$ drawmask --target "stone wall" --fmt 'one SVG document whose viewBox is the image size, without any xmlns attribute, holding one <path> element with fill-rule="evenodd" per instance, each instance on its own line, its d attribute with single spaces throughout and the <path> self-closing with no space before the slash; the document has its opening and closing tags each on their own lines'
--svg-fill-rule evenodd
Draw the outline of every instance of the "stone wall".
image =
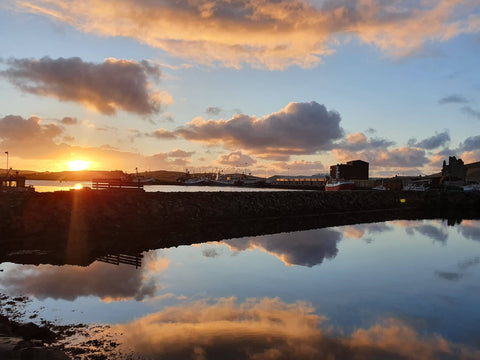
<svg viewBox="0 0 480 360">
<path fill-rule="evenodd" d="M 84 189 L 49 193 L 16 194 L 0 193 L 0 241 L 3 251 L 10 252 L 20 249 L 39 250 L 49 249 L 64 250 L 70 258 L 97 249 L 96 255 L 110 251 L 132 252 L 210 240 L 220 240 L 229 236 L 254 236 L 255 232 L 294 231 L 296 224 L 306 224 L 310 227 L 330 226 L 369 221 L 384 221 L 390 218 L 399 218 L 415 210 L 415 217 L 450 217 L 475 216 L 480 214 L 480 194 L 457 192 L 425 192 L 377 191 L 326 192 L 322 191 L 256 192 L 183 192 L 174 193 L 155 192 L 115 192 Z"/>
</svg>

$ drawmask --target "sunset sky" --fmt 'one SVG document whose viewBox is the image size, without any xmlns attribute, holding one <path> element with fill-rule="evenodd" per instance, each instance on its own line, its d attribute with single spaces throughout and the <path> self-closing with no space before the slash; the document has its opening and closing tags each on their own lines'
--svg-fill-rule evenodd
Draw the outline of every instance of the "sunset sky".
<svg viewBox="0 0 480 360">
<path fill-rule="evenodd" d="M 326 173 L 332 164 L 359 159 L 370 162 L 370 176 L 414 175 L 438 172 L 444 159 L 454 155 L 468 163 L 480 161 L 480 2 L 476 0 L 172 0 L 3 0 L 0 5 L 0 169 L 6 168 L 6 151 L 9 155 L 9 167 L 22 170 L 59 171 L 85 167 L 92 169 L 135 171 L 156 170 L 250 172 L 260 176 Z"/>
</svg>

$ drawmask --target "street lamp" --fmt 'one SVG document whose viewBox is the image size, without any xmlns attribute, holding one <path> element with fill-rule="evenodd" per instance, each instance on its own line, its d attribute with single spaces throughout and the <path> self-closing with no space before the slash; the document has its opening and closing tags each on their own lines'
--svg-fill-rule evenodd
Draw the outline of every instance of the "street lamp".
<svg viewBox="0 0 480 360">
<path fill-rule="evenodd" d="M 8 175 L 9 170 L 7 169 L 9 169 L 8 165 L 9 167 L 9 155 L 8 151 L 5 151 L 6 157 L 6 174 Z"/>
</svg>

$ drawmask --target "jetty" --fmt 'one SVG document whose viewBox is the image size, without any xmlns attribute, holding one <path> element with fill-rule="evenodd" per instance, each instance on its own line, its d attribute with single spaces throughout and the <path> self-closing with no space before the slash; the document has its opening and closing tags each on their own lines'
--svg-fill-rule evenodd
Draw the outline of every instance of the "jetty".
<svg viewBox="0 0 480 360">
<path fill-rule="evenodd" d="M 92 189 L 97 190 L 125 190 L 144 191 L 143 187 L 143 183 L 139 180 L 116 178 L 96 178 L 92 180 Z"/>
</svg>

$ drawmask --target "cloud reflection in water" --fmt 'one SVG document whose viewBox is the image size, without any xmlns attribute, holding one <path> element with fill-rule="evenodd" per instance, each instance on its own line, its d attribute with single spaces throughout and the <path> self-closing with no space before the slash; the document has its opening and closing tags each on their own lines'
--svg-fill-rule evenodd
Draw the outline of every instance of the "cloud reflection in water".
<svg viewBox="0 0 480 360">
<path fill-rule="evenodd" d="M 365 329 L 357 329 L 351 335 L 340 337 L 334 336 L 331 330 L 325 330 L 327 319 L 316 314 L 312 306 L 304 302 L 286 303 L 277 298 L 249 299 L 240 304 L 234 297 L 210 301 L 206 299 L 166 308 L 159 312 L 148 315 L 127 324 L 114 326 L 112 330 L 122 334 L 121 341 L 126 349 L 148 358 L 175 359 L 351 359 L 473 359 L 480 354 L 461 345 L 452 344 L 440 336 L 422 336 L 412 327 L 397 319 L 387 319 Z"/>
<path fill-rule="evenodd" d="M 325 258 L 330 259 L 334 258 L 338 254 L 337 243 L 341 240 L 342 234 L 338 231 L 327 229 L 316 229 L 318 230 L 305 231 L 293 233 L 283 233 L 272 235 L 261 236 L 253 238 L 234 239 L 220 242 L 226 244 L 231 250 L 237 252 L 241 251 L 259 249 L 277 257 L 288 266 L 297 265 L 312 267 L 322 263 Z"/>
<path fill-rule="evenodd" d="M 168 268 L 169 261 L 158 252 L 149 252 L 143 260 L 144 266 L 138 269 L 130 265 L 124 265 L 116 266 L 100 262 L 96 262 L 87 267 L 73 266 L 64 266 L 60 267 L 48 265 L 34 266 L 25 266 L 17 265 L 7 270 L 0 280 L 0 284 L 11 294 L 21 294 L 33 296 L 39 299 L 51 298 L 68 300 L 72 301 L 82 296 L 96 296 L 104 301 L 137 300 L 142 300 L 148 297 L 153 297 L 160 288 L 155 278 L 150 275 Z"/>
</svg>

